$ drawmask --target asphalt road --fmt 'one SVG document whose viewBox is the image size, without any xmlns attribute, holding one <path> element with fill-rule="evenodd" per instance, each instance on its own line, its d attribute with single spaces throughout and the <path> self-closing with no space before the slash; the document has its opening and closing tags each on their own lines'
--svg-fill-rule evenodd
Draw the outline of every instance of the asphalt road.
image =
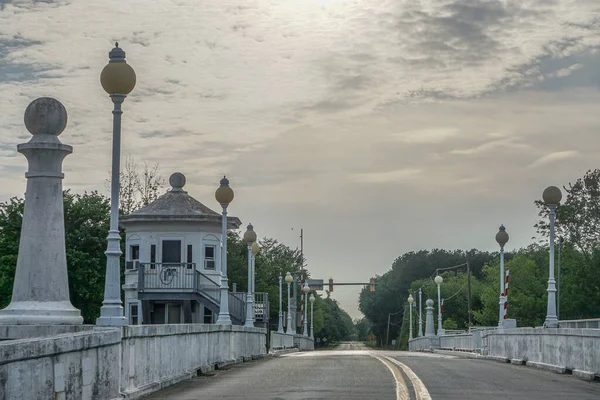
<svg viewBox="0 0 600 400">
<path fill-rule="evenodd" d="M 570 376 L 556 374 L 527 367 L 482 360 L 436 354 L 369 350 L 359 343 L 343 343 L 337 350 L 294 353 L 272 358 L 235 365 L 228 369 L 190 380 L 151 395 L 147 399 L 203 400 L 208 399 L 245 399 L 298 400 L 321 399 L 434 400 L 462 399 L 467 400 L 513 400 L 555 400 L 567 398 L 582 400 L 600 399 L 600 383 L 582 381 Z"/>
</svg>

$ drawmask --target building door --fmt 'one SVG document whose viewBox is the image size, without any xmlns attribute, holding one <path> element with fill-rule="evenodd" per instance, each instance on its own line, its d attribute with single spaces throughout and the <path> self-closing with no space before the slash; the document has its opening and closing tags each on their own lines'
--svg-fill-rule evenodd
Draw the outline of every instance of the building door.
<svg viewBox="0 0 600 400">
<path fill-rule="evenodd" d="M 152 315 L 152 324 L 176 324 L 181 323 L 181 316 L 182 304 L 179 302 L 170 302 L 168 303 L 154 303 L 154 309 Z"/>
</svg>

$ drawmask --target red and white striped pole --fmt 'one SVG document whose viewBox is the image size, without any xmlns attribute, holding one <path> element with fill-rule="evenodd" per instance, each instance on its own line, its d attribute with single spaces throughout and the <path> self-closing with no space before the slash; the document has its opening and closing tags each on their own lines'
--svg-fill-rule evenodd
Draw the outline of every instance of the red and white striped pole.
<svg viewBox="0 0 600 400">
<path fill-rule="evenodd" d="M 505 288 L 503 296 L 504 296 L 504 312 L 503 319 L 506 320 L 507 318 L 508 299 L 508 295 L 509 275 L 509 270 L 507 267 L 506 271 L 505 282 Z"/>
</svg>

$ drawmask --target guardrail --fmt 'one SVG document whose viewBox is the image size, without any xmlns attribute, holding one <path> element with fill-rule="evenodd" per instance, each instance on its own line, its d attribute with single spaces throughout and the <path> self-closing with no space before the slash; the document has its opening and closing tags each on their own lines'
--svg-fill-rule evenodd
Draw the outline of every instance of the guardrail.
<svg viewBox="0 0 600 400">
<path fill-rule="evenodd" d="M 559 321 L 559 328 L 575 328 L 596 329 L 600 329 L 600 318 L 594 318 L 596 319 L 591 319 L 569 320 Z"/>
</svg>

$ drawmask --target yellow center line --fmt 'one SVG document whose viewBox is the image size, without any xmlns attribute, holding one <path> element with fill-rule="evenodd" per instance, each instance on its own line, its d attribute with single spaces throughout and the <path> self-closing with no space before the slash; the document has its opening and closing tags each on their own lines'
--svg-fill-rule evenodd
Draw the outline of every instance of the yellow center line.
<svg viewBox="0 0 600 400">
<path fill-rule="evenodd" d="M 411 382 L 415 392 L 417 400 L 431 400 L 431 396 L 423 383 L 418 377 L 409 367 L 397 360 L 391 357 L 385 356 L 386 359 L 399 366 L 404 372 Z"/>
<path fill-rule="evenodd" d="M 410 394 L 407 387 L 403 377 L 399 370 L 391 363 L 387 360 L 379 356 L 370 355 L 380 361 L 391 371 L 396 383 L 396 392 L 397 400 L 410 400 Z"/>
</svg>

